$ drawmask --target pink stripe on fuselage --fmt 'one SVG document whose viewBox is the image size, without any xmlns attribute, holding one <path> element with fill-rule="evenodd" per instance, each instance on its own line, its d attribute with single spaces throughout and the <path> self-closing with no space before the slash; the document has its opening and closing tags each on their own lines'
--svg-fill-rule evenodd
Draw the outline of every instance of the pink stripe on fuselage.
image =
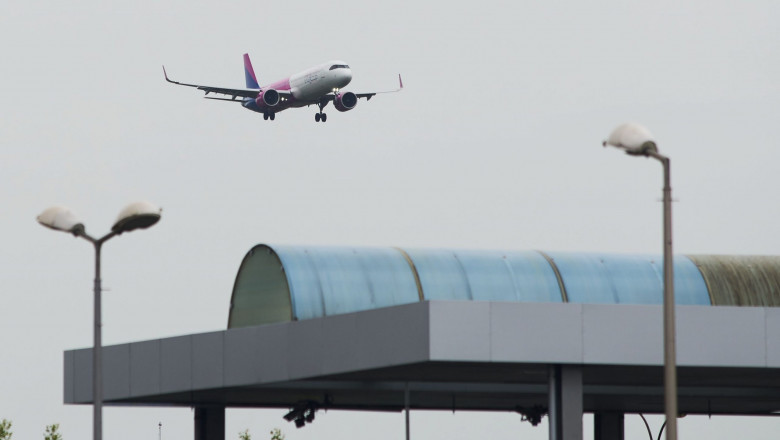
<svg viewBox="0 0 780 440">
<path fill-rule="evenodd" d="M 287 79 L 281 80 L 266 86 L 262 87 L 262 91 L 270 88 L 277 90 L 281 90 L 288 91 L 291 89 L 290 83 L 290 79 L 288 77 Z"/>
</svg>

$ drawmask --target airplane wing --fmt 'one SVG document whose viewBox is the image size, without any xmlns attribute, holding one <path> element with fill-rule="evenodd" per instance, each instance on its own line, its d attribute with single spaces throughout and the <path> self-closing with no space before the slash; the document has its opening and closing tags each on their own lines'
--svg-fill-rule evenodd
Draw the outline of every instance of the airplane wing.
<svg viewBox="0 0 780 440">
<path fill-rule="evenodd" d="M 358 99 L 364 98 L 368 101 L 374 96 L 378 94 L 391 93 L 399 92 L 403 90 L 403 84 L 402 79 L 400 74 L 398 75 L 399 81 L 399 86 L 397 89 L 377 92 L 365 93 L 354 93 Z M 322 97 L 329 102 L 333 101 L 336 95 L 330 94 Z"/>
<path fill-rule="evenodd" d="M 260 89 L 237 89 L 191 84 L 171 80 L 168 76 L 164 66 L 163 67 L 164 75 L 166 81 L 174 84 L 196 88 L 205 92 L 205 95 L 213 93 L 231 96 L 230 98 L 205 97 L 209 99 L 231 101 L 241 102 L 241 100 L 236 98 L 257 98 Z M 278 90 L 279 96 L 290 98 L 292 94 L 288 91 Z"/>
<path fill-rule="evenodd" d="M 359 99 L 364 97 L 367 101 L 377 94 L 392 93 L 399 92 L 403 90 L 403 84 L 402 79 L 400 74 L 398 75 L 399 81 L 399 86 L 397 89 L 385 91 L 369 93 L 356 93 L 356 95 Z"/>
</svg>

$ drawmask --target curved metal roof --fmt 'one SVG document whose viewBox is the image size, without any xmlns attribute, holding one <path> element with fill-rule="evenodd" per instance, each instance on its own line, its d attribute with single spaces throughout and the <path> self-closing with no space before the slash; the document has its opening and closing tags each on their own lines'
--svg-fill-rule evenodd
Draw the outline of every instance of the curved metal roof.
<svg viewBox="0 0 780 440">
<path fill-rule="evenodd" d="M 556 275 L 544 257 L 538 252 L 520 252 L 444 250 L 416 249 L 405 252 L 417 273 L 421 283 L 419 295 L 421 300 L 451 300 L 455 299 L 489 301 L 548 302 L 562 302 L 562 297 Z"/>
<path fill-rule="evenodd" d="M 663 304 L 663 256 L 638 255 L 550 253 L 551 262 L 556 266 L 562 277 L 568 302 L 575 303 L 628 304 Z M 711 304 L 705 281 L 694 263 L 686 256 L 676 255 L 674 259 L 674 279 L 675 303 L 683 305 L 702 305 Z"/>
<path fill-rule="evenodd" d="M 690 257 L 702 273 L 710 291 L 713 304 L 718 305 L 743 306 L 780 306 L 780 256 L 750 256 L 698 255 Z"/>
<path fill-rule="evenodd" d="M 662 256 L 572 253 L 529 251 L 485 251 L 426 249 L 271 246 L 260 244 L 250 250 L 244 259 L 237 274 L 230 305 L 229 328 L 307 319 L 430 300 L 508 301 L 513 302 L 561 302 L 603 304 L 661 304 L 663 296 L 663 263 Z M 780 305 L 780 257 L 724 257 L 675 255 L 675 303 L 683 305 Z"/>
</svg>

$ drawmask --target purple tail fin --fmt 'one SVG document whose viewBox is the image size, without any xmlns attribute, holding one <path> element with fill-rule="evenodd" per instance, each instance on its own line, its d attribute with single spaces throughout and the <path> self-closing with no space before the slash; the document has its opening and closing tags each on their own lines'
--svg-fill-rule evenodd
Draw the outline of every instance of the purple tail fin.
<svg viewBox="0 0 780 440">
<path fill-rule="evenodd" d="M 260 87 L 257 81 L 256 75 L 255 75 L 248 53 L 243 55 L 244 62 L 244 66 L 246 83 L 246 87 L 252 89 L 259 89 Z"/>
</svg>

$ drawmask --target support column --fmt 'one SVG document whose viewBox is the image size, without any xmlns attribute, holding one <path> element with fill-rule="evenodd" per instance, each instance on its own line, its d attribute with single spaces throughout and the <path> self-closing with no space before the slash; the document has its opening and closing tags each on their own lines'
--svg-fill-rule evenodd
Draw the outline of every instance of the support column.
<svg viewBox="0 0 780 440">
<path fill-rule="evenodd" d="M 225 440 L 225 408 L 218 406 L 210 406 L 206 407 L 195 407 L 194 412 L 194 440 Z"/>
<path fill-rule="evenodd" d="M 606 412 L 598 412 L 594 414 L 594 440 L 624 440 L 624 413 Z"/>
<path fill-rule="evenodd" d="M 583 414 L 583 400 L 582 371 L 580 366 L 555 365 L 550 368 L 549 385 L 549 440 L 583 440 L 582 420 Z"/>
<path fill-rule="evenodd" d="M 405 386 L 404 400 L 405 410 L 405 428 L 406 440 L 410 440 L 410 396 L 409 383 L 407 382 Z"/>
</svg>

